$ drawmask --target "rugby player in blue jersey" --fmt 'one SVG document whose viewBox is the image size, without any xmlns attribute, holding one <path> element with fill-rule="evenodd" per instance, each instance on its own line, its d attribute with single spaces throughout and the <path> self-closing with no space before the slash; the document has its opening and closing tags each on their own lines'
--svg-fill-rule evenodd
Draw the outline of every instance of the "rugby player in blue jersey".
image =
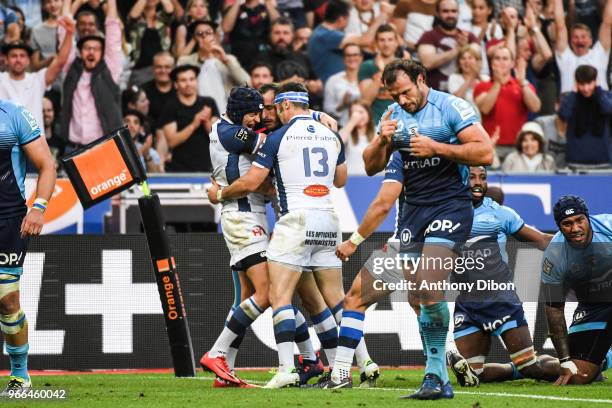
<svg viewBox="0 0 612 408">
<path fill-rule="evenodd" d="M 32 388 L 28 370 L 28 326 L 25 314 L 20 305 L 19 284 L 28 245 L 29 237 L 40 234 L 44 223 L 43 214 L 54 190 L 56 175 L 54 162 L 45 139 L 33 115 L 22 107 L 8 101 L 0 100 L 0 261 L 0 330 L 4 336 L 6 352 L 9 356 L 11 370 L 8 384 L 0 396 L 14 396 L 28 391 Z M 26 157 L 30 160 L 38 171 L 38 178 L 35 201 L 29 211 L 26 205 L 25 188 Z"/>
<path fill-rule="evenodd" d="M 455 374 L 460 386 L 475 386 L 481 382 L 496 382 L 517 379 L 524 377 L 547 380 L 555 380 L 559 373 L 559 364 L 557 359 L 547 355 L 536 356 L 523 308 L 516 292 L 513 290 L 461 292 L 455 303 L 454 320 L 454 337 L 457 350 L 450 350 L 447 355 L 449 365 Z M 506 251 L 507 236 L 512 236 L 520 241 L 528 242 L 541 250 L 545 249 L 552 237 L 526 224 L 516 212 L 510 208 L 498 204 L 486 195 L 488 187 L 486 169 L 482 167 L 470 167 L 470 182 L 474 212 L 474 219 L 469 238 L 462 250 L 464 259 L 480 257 L 484 267 L 458 272 L 454 275 L 456 281 L 464 281 L 474 283 L 480 280 L 502 283 L 512 282 L 513 275 L 508 265 L 508 257 Z M 492 335 L 501 337 L 511 357 L 512 364 L 483 364 L 490 350 Z"/>
<path fill-rule="evenodd" d="M 469 103 L 452 95 L 429 88 L 426 83 L 426 71 L 420 63 L 406 60 L 396 60 L 385 66 L 382 80 L 395 102 L 388 109 L 378 126 L 379 132 L 363 153 L 367 174 L 372 175 L 384 169 L 394 148 L 399 147 L 404 169 L 404 202 L 402 211 L 405 215 L 400 229 L 412 238 L 408 245 L 402 245 L 401 252 L 427 259 L 452 259 L 456 258 L 455 243 L 465 242 L 471 229 L 473 213 L 468 178 L 468 165 L 490 165 L 493 158 L 493 148 L 486 132 L 479 123 L 477 114 Z M 421 288 L 424 281 L 427 289 L 418 292 L 421 311 L 419 319 L 427 355 L 424 381 L 418 391 L 407 397 L 418 399 L 437 399 L 450 395 L 442 390 L 448 381 L 445 357 L 445 345 L 449 321 L 449 310 L 442 291 L 436 289 L 435 285 L 445 280 L 451 272 L 451 268 L 440 267 L 448 262 L 422 262 L 416 272 L 417 283 Z M 357 232 L 350 238 L 356 245 L 364 238 Z"/>
<path fill-rule="evenodd" d="M 561 372 L 556 385 L 589 383 L 596 379 L 601 369 L 609 369 L 612 362 L 612 355 L 610 349 L 612 339 L 612 214 L 602 214 L 590 216 L 587 205 L 582 198 L 570 194 L 560 198 L 553 208 L 554 217 L 559 229 L 548 246 L 544 254 L 541 276 L 546 302 L 546 314 L 550 337 L 561 363 Z M 568 331 L 564 311 L 566 295 L 572 289 L 578 301 L 578 306 L 574 313 L 572 322 Z"/>
</svg>

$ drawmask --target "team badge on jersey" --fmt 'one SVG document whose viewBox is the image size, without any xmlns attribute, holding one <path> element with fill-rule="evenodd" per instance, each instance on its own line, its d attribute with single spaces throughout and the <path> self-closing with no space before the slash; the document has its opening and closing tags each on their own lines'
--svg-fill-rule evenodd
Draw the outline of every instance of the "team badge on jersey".
<svg viewBox="0 0 612 408">
<path fill-rule="evenodd" d="M 548 258 L 545 258 L 543 262 L 543 272 L 548 275 L 550 275 L 552 271 L 554 265 L 552 263 Z"/>
<path fill-rule="evenodd" d="M 470 103 L 460 98 L 455 98 L 451 103 L 451 105 L 459 114 L 462 120 L 465 120 L 475 115 L 474 109 Z"/>
<path fill-rule="evenodd" d="M 22 109 L 21 112 L 22 115 L 26 120 L 33 131 L 39 128 L 39 127 L 36 121 L 31 112 L 27 111 L 29 110 Z"/>
</svg>

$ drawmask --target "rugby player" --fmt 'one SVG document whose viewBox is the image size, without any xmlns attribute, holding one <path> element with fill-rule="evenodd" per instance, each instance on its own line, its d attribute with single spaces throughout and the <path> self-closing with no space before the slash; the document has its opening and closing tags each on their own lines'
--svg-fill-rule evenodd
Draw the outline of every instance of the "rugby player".
<svg viewBox="0 0 612 408">
<path fill-rule="evenodd" d="M 280 204 L 281 216 L 275 227 L 267 252 L 270 282 L 270 299 L 274 312 L 274 328 L 279 357 L 279 370 L 265 387 L 276 388 L 298 384 L 300 379 L 293 362 L 293 343 L 296 330 L 295 313 L 291 304 L 294 291 L 305 271 L 315 271 L 318 286 L 322 293 L 342 286 L 340 260 L 335 256 L 334 249 L 340 242 L 341 233 L 330 195 L 331 186 L 343 187 L 347 177 L 343 143 L 337 134 L 312 119 L 308 107 L 308 92 L 302 84 L 290 82 L 281 86 L 276 94 L 275 103 L 278 115 L 284 126 L 269 135 L 248 172 L 229 186 L 221 189 L 214 185 L 209 191 L 209 197 L 213 196 L 218 201 L 242 197 L 255 190 L 264 182 L 273 168 L 275 185 Z"/>
<path fill-rule="evenodd" d="M 327 325 L 319 324 L 331 315 L 339 326 L 344 306 L 344 290 L 326 291 L 323 296 L 328 310 L 319 311 L 319 299 L 320 295 L 313 292 L 319 292 L 314 277 L 318 272 L 311 274 L 305 274 L 296 290 L 306 311 L 311 315 L 315 329 L 328 358 L 329 366 L 333 366 L 335 351 L 330 354 L 325 346 L 336 349 L 337 343 L 337 332 L 334 341 L 329 342 L 332 336 L 327 332 Z M 354 355 L 360 371 L 361 387 L 374 386 L 380 374 L 379 366 L 370 358 L 364 339 L 359 341 Z M 277 84 L 267 84 L 260 88 L 264 101 L 264 109 L 262 115 L 262 122 L 267 129 L 276 130 L 282 126 L 278 117 L 274 104 L 275 93 L 278 88 Z M 320 112 L 320 121 L 332 130 L 336 128 L 334 124 L 335 120 L 324 113 Z M 330 372 L 327 372 L 325 376 L 320 379 L 319 385 L 323 384 L 328 381 Z M 299 365 L 298 372 L 312 367 Z M 313 112 L 314 117 L 319 113 Z"/>
<path fill-rule="evenodd" d="M 422 64 L 407 60 L 395 60 L 384 68 L 382 80 L 395 102 L 390 106 L 378 125 L 378 133 L 363 152 L 367 175 L 373 175 L 384 169 L 394 148 L 399 148 L 404 170 L 404 199 L 400 231 L 411 237 L 411 242 L 401 247 L 401 251 L 412 256 L 435 259 L 455 259 L 454 247 L 456 242 L 465 242 L 470 232 L 473 214 L 468 180 L 469 172 L 466 165 L 490 165 L 493 158 L 493 149 L 487 133 L 478 122 L 478 116 L 469 103 L 452 95 L 429 88 L 426 84 L 426 72 Z M 445 345 L 449 321 L 449 311 L 442 291 L 433 289 L 418 292 L 421 312 L 419 318 L 427 355 L 424 381 L 420 388 L 406 398 L 433 399 L 452 396 L 443 389 L 448 380 L 445 357 Z M 420 262 L 416 274 L 417 286 L 425 282 L 427 289 L 447 278 L 452 269 L 441 267 L 440 262 Z M 357 246 L 365 238 L 355 231 L 350 240 Z"/>
<path fill-rule="evenodd" d="M 25 314 L 20 305 L 20 297 L 19 284 L 30 236 L 39 235 L 43 227 L 45 210 L 54 190 L 56 177 L 55 164 L 45 139 L 33 115 L 24 108 L 6 100 L 0 100 L 0 121 L 2 125 L 0 132 L 0 207 L 0 255 L 4 261 L 0 265 L 0 330 L 3 335 L 11 369 L 8 383 L 0 396 L 12 396 L 29 391 L 31 387 L 31 381 L 28 372 L 28 326 Z M 35 201 L 29 211 L 26 205 L 25 190 L 26 156 L 38 171 L 38 176 Z"/>
<path fill-rule="evenodd" d="M 266 251 L 268 244 L 268 229 L 265 204 L 266 200 L 265 194 L 272 187 L 268 182 L 261 191 L 252 193 L 243 198 L 223 202 L 221 221 L 224 237 L 231 256 L 230 264 L 232 269 L 235 288 L 240 292 L 235 295 L 240 299 L 239 304 L 232 307 L 226 320 L 226 325 L 210 351 L 201 358 L 200 363 L 204 369 L 214 372 L 217 376 L 213 384 L 214 387 L 247 387 L 251 386 L 234 375 L 234 364 L 237 352 L 247 330 L 254 320 L 269 307 L 268 292 L 269 288 L 268 273 L 266 262 Z M 226 187 L 250 168 L 255 153 L 265 138 L 265 134 L 255 132 L 251 129 L 260 124 L 260 117 L 263 107 L 263 98 L 254 88 L 238 87 L 233 89 L 228 99 L 227 112 L 214 124 L 210 135 L 211 159 L 214 167 L 213 176 L 217 182 Z M 301 381 L 305 383 L 313 376 L 322 373 L 322 366 L 315 355 L 304 316 L 295 308 L 298 325 L 296 342 L 300 350 L 306 357 L 301 366 Z"/>
<path fill-rule="evenodd" d="M 559 199 L 553 209 L 554 218 L 559 230 L 545 250 L 541 275 L 546 302 L 545 308 L 550 337 L 561 363 L 560 375 L 556 381 L 556 385 L 575 384 L 587 384 L 597 378 L 600 370 L 610 368 L 612 357 L 610 350 L 612 343 L 612 286 L 611 282 L 612 260 L 612 214 L 590 215 L 587 205 L 581 197 L 567 194 Z M 573 290 L 578 301 L 569 330 L 566 325 L 564 310 L 566 295 L 569 290 Z M 607 366 L 601 366 L 608 353 Z"/>
<path fill-rule="evenodd" d="M 454 321 L 454 340 L 458 350 L 449 350 L 447 357 L 448 363 L 461 386 L 475 386 L 481 382 L 494 382 L 518 379 L 524 377 L 551 381 L 558 377 L 559 364 L 557 359 L 546 355 L 536 356 L 530 333 L 524 315 L 522 304 L 514 290 L 480 293 L 461 293 L 455 302 Z M 467 242 L 462 251 L 463 259 L 481 257 L 485 268 L 473 268 L 454 275 L 457 281 L 492 280 L 497 283 L 512 282 L 512 274 L 508 265 L 508 257 L 505 249 L 507 237 L 511 235 L 519 241 L 528 242 L 543 251 L 553 237 L 527 225 L 515 211 L 508 207 L 498 204 L 486 195 L 488 191 L 487 172 L 484 167 L 470 167 L 470 182 L 474 215 L 473 225 Z M 490 350 L 492 336 L 501 337 L 513 363 L 507 364 L 483 364 Z"/>
</svg>

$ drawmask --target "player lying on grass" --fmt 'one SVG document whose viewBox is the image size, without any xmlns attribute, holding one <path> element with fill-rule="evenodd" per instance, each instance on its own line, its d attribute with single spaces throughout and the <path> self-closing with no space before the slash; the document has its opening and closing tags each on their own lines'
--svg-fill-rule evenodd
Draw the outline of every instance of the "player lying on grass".
<svg viewBox="0 0 612 408">
<path fill-rule="evenodd" d="M 472 292 L 462 291 L 456 300 L 454 315 L 454 340 L 458 350 L 449 350 L 447 357 L 448 363 L 461 386 L 476 386 L 481 382 L 496 382 L 517 379 L 525 377 L 546 380 L 555 380 L 560 372 L 558 360 L 548 355 L 536 356 L 521 301 L 514 290 L 500 291 L 476 291 Z M 462 255 L 464 259 L 480 257 L 484 267 L 479 270 L 475 267 L 465 271 L 455 271 L 454 277 L 456 281 L 476 283 L 477 280 L 491 280 L 497 283 L 512 282 L 512 273 L 508 265 L 508 259 L 505 247 L 508 235 L 520 241 L 527 242 L 540 249 L 544 250 L 552 236 L 527 225 L 513 209 L 498 204 L 486 195 L 488 187 L 486 168 L 480 167 L 470 167 L 470 183 L 474 213 L 474 218 L 468 241 L 462 248 Z M 483 364 L 490 350 L 492 336 L 500 336 L 512 360 L 510 364 Z"/>
<path fill-rule="evenodd" d="M 543 260 L 541 276 L 546 302 L 546 314 L 550 337 L 561 363 L 561 372 L 555 384 L 559 385 L 572 384 L 587 384 L 597 378 L 601 370 L 612 366 L 612 293 L 612 214 L 603 214 L 591 216 L 584 200 L 578 196 L 568 195 L 560 198 L 553 208 L 554 218 L 559 230 L 546 249 Z M 567 328 L 564 311 L 566 295 L 569 290 L 573 290 L 578 301 L 569 330 Z M 607 366 L 602 367 L 604 359 Z"/>
</svg>

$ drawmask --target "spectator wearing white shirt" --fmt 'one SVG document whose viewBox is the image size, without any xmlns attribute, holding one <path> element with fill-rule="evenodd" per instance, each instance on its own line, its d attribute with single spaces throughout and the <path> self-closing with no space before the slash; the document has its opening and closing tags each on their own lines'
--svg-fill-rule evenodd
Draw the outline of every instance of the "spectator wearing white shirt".
<svg viewBox="0 0 612 408">
<path fill-rule="evenodd" d="M 454 73 L 449 76 L 448 84 L 449 92 L 456 96 L 465 99 L 473 105 L 478 113 L 478 108 L 474 100 L 473 94 L 475 86 L 482 81 L 487 81 L 490 79 L 488 75 L 483 75 L 481 70 L 482 60 L 481 53 L 468 45 L 461 48 L 457 57 L 457 62 L 458 72 Z"/>
<path fill-rule="evenodd" d="M 67 61 L 72 47 L 73 37 L 75 28 L 71 18 L 63 18 L 58 21 L 65 29 L 67 34 L 62 43 L 56 56 L 52 60 L 49 66 L 38 71 L 29 72 L 33 51 L 31 47 L 22 42 L 11 43 L 3 45 L 2 52 L 7 60 L 8 71 L 0 73 L 0 98 L 11 100 L 22 105 L 31 112 L 41 129 L 45 129 L 43 118 L 43 108 L 42 104 L 45 91 L 56 79 L 60 75 L 62 68 Z"/>
<path fill-rule="evenodd" d="M 598 41 L 593 45 L 592 33 L 588 26 L 581 24 L 574 24 L 570 29 L 568 42 L 568 30 L 566 25 L 563 4 L 563 0 L 555 0 L 554 12 L 556 31 L 555 57 L 561 74 L 561 93 L 573 91 L 574 81 L 574 73 L 579 65 L 590 65 L 598 70 L 597 84 L 607 91 L 608 87 L 606 73 L 608 66 L 612 41 L 612 0 L 607 0 L 599 30 Z"/>
<path fill-rule="evenodd" d="M 363 56 L 360 47 L 355 44 L 347 44 L 343 50 L 345 70 L 331 76 L 325 85 L 324 102 L 324 110 L 337 119 L 340 126 L 345 126 L 349 119 L 349 105 L 360 98 L 360 91 L 358 81 L 358 74 L 359 68 L 363 60 Z"/>
<path fill-rule="evenodd" d="M 375 133 L 371 112 L 367 103 L 363 101 L 352 102 L 350 109 L 350 118 L 346 126 L 341 129 L 339 133 L 345 145 L 346 162 L 348 169 L 348 174 L 353 175 L 367 175 L 363 158 L 363 152 L 373 138 Z"/>
<path fill-rule="evenodd" d="M 503 40 L 504 34 L 501 25 L 494 19 L 495 6 L 493 0 L 471 0 L 472 19 L 470 25 L 464 29 L 472 33 L 478 38 L 481 48 L 481 73 L 485 75 L 490 75 L 488 60 L 486 50 L 486 43 L 492 40 Z"/>
</svg>

